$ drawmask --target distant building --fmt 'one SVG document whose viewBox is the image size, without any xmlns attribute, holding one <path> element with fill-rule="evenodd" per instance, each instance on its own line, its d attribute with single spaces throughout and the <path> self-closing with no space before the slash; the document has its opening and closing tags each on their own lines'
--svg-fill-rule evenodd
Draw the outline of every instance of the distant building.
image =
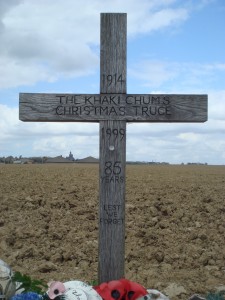
<svg viewBox="0 0 225 300">
<path fill-rule="evenodd" d="M 70 152 L 68 157 L 65 158 L 70 161 L 75 161 L 74 157 L 71 151 Z"/>
<path fill-rule="evenodd" d="M 45 161 L 45 163 L 70 163 L 74 162 L 66 158 L 65 158 L 61 156 L 63 155 L 52 158 L 47 158 Z"/>
<path fill-rule="evenodd" d="M 21 160 L 15 160 L 14 159 L 13 164 L 22 164 Z"/>
</svg>

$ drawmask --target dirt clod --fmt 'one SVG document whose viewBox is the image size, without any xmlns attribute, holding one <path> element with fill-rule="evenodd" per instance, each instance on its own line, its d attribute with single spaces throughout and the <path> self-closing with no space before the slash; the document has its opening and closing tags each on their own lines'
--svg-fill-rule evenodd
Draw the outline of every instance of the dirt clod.
<svg viewBox="0 0 225 300">
<path fill-rule="evenodd" d="M 138 282 L 147 288 L 157 289 L 166 294 L 170 294 L 170 299 L 187 299 L 194 294 L 204 295 L 225 284 L 225 272 L 224 263 L 225 259 L 224 244 L 225 225 L 224 194 L 224 180 L 225 166 L 197 166 L 127 165 L 126 194 L 126 247 L 125 276 L 129 279 Z M 0 165 L 0 258 L 8 263 L 14 270 L 38 279 L 67 281 L 72 279 L 92 282 L 97 279 L 98 255 L 98 165 L 75 164 L 65 165 L 45 165 Z"/>
</svg>

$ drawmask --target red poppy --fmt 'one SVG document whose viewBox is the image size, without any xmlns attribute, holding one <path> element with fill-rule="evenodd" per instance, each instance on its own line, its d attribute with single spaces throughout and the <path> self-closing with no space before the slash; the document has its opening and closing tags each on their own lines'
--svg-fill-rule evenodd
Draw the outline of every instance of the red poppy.
<svg viewBox="0 0 225 300">
<path fill-rule="evenodd" d="M 116 280 L 107 282 L 93 287 L 103 299 L 104 300 L 134 300 L 140 297 L 147 295 L 148 293 L 146 289 L 138 283 L 134 282 L 124 279 L 119 279 L 121 280 Z"/>
</svg>

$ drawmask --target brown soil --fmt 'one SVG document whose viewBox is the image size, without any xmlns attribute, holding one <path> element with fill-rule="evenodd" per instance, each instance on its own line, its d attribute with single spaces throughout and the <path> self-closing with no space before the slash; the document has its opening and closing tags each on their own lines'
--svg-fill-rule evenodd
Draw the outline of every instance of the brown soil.
<svg viewBox="0 0 225 300">
<path fill-rule="evenodd" d="M 199 293 L 203 295 L 207 292 L 215 290 L 219 285 L 225 285 L 225 208 L 224 204 L 225 166 L 167 166 L 127 165 L 126 203 L 126 278 L 138 282 L 147 288 L 155 288 L 165 293 L 166 289 L 170 284 L 174 283 L 184 288 L 183 292 L 177 299 L 186 299 L 194 293 Z M 98 250 L 98 165 L 73 164 L 67 165 L 46 165 L 0 165 L 0 258 L 11 265 L 12 269 L 27 274 L 36 279 L 42 278 L 48 281 L 52 279 L 66 281 L 70 279 L 88 281 L 97 280 Z"/>
</svg>

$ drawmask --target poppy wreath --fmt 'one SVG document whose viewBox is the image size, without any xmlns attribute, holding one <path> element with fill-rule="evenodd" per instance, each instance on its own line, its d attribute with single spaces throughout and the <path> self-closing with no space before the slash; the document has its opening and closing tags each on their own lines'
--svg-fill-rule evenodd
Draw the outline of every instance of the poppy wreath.
<svg viewBox="0 0 225 300">
<path fill-rule="evenodd" d="M 103 283 L 97 286 L 92 287 L 98 292 L 98 293 L 102 298 L 104 300 L 134 300 L 140 297 L 142 297 L 148 294 L 147 290 L 142 286 L 139 284 L 135 282 L 130 281 L 126 279 L 121 279 L 119 280 L 115 280 Z"/>
</svg>

